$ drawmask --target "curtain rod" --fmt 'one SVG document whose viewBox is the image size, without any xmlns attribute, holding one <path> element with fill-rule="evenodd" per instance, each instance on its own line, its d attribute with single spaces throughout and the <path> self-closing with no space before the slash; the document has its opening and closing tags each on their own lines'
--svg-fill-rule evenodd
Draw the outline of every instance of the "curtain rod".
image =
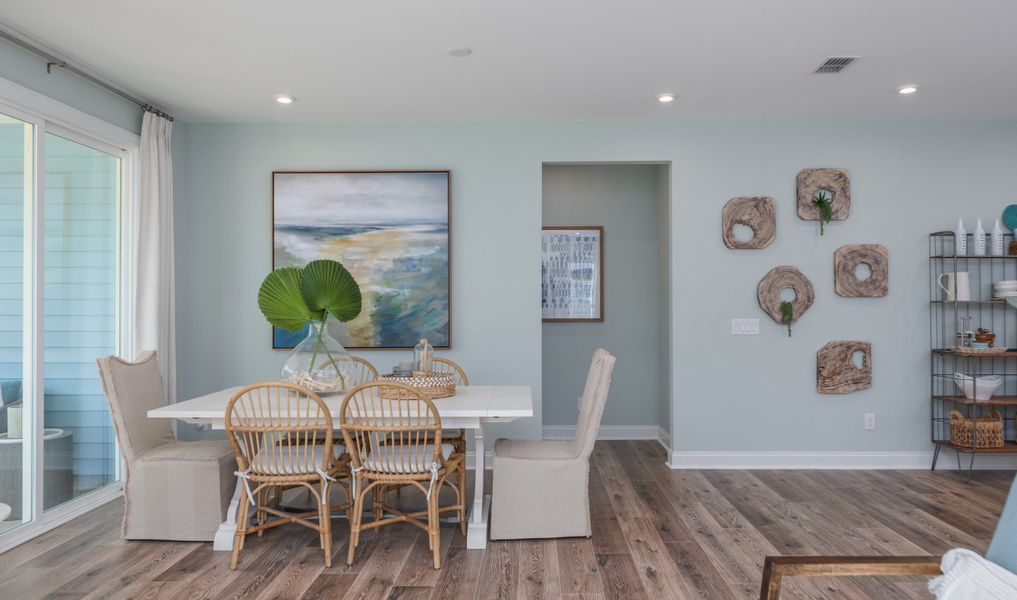
<svg viewBox="0 0 1017 600">
<path fill-rule="evenodd" d="M 52 67 L 57 67 L 67 71 L 128 101 L 137 105 L 143 110 L 165 118 L 170 121 L 174 120 L 172 116 L 133 96 L 81 70 L 69 64 L 65 61 L 47 52 L 0 28 L 0 37 L 46 60 L 47 64 L 47 73 L 52 73 Z"/>
</svg>

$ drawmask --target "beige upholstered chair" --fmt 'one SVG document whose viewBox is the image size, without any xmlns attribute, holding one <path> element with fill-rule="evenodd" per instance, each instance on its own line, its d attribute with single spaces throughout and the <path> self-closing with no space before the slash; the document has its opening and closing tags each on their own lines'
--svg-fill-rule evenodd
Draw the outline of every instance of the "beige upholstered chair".
<svg viewBox="0 0 1017 600">
<path fill-rule="evenodd" d="M 266 529 L 290 523 L 298 523 L 319 532 L 326 567 L 331 566 L 331 525 L 329 493 L 330 484 L 338 481 L 348 468 L 348 461 L 339 459 L 333 451 L 333 420 L 328 406 L 317 394 L 294 384 L 280 381 L 248 385 L 237 392 L 226 406 L 225 428 L 239 467 L 237 474 L 245 487 L 246 499 L 240 504 L 230 569 L 235 569 L 247 534 L 257 532 L 260 537 Z M 285 511 L 269 503 L 268 492 L 274 488 L 302 486 L 312 493 L 316 501 L 314 510 L 293 513 Z M 255 511 L 256 525 L 250 527 L 249 516 L 252 505 Z M 310 522 L 308 517 L 318 517 L 318 523 Z"/>
<path fill-rule="evenodd" d="M 166 405 L 163 384 L 155 351 L 142 353 L 134 364 L 112 356 L 97 359 L 100 376 L 110 408 L 116 436 L 126 464 L 124 479 L 125 505 L 122 532 L 123 538 L 189 541 L 211 541 L 222 522 L 235 489 L 236 462 L 228 442 L 212 440 L 185 442 L 176 441 L 171 420 L 147 418 L 147 411 Z"/>
<path fill-rule="evenodd" d="M 498 439 L 493 450 L 493 485 L 490 539 L 556 538 L 561 537 L 590 537 L 591 531 L 588 490 L 589 461 L 608 394 L 615 357 L 599 348 L 594 354 L 583 395 L 575 439 L 562 441 Z"/>
<path fill-rule="evenodd" d="M 440 569 L 440 544 L 439 513 L 446 511 L 457 511 L 461 526 L 465 527 L 464 481 L 459 466 L 466 458 L 450 445 L 442 443 L 440 415 L 431 400 L 415 388 L 394 382 L 372 382 L 357 387 L 347 393 L 340 410 L 340 425 L 352 463 L 354 501 L 347 564 L 352 564 L 362 530 L 399 522 L 408 522 L 428 532 L 429 548 L 433 551 L 433 568 Z M 385 495 L 376 492 L 392 486 L 412 485 L 425 494 L 427 511 L 404 512 L 385 503 Z M 374 490 L 375 518 L 372 522 L 362 523 L 366 494 Z M 456 501 L 453 505 L 439 506 L 440 491 L 445 485 L 455 490 Z"/>
</svg>

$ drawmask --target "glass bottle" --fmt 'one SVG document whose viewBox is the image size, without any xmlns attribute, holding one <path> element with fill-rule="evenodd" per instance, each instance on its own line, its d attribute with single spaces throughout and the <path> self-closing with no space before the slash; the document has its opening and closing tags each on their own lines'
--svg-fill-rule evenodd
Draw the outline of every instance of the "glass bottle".
<svg viewBox="0 0 1017 600">
<path fill-rule="evenodd" d="M 432 353 L 432 349 L 426 338 L 422 338 L 414 348 L 413 368 L 416 373 L 418 371 L 426 373 L 430 373 L 432 369 L 431 359 Z"/>
<path fill-rule="evenodd" d="M 355 364 L 350 354 L 329 334 L 326 321 L 309 321 L 307 336 L 288 355 L 281 371 L 281 379 L 300 385 L 317 393 L 334 393 L 345 392 L 352 385 Z"/>
</svg>

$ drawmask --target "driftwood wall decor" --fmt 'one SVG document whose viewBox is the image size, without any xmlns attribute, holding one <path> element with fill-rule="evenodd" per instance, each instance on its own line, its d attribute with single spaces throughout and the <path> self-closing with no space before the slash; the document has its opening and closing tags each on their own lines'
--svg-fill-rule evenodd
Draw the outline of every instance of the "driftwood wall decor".
<svg viewBox="0 0 1017 600">
<path fill-rule="evenodd" d="M 852 244 L 839 247 L 834 254 L 834 274 L 835 292 L 842 297 L 885 297 L 888 293 L 888 251 L 884 246 L 877 244 Z M 867 279 L 861 280 L 856 276 L 856 268 L 862 264 L 869 266 L 870 275 Z"/>
<path fill-rule="evenodd" d="M 797 214 L 802 220 L 813 221 L 820 221 L 820 215 L 817 209 L 813 204 L 813 199 L 816 193 L 822 190 L 829 192 L 832 212 L 832 220 L 844 220 L 848 218 L 850 211 L 850 182 L 847 171 L 843 169 L 825 168 L 811 168 L 801 170 L 797 177 Z"/>
<path fill-rule="evenodd" d="M 808 309 L 814 301 L 814 290 L 810 281 L 796 268 L 792 266 L 778 266 L 771 270 L 759 283 L 757 287 L 757 299 L 760 307 L 778 324 L 789 325 L 782 318 L 780 292 L 788 287 L 794 290 L 796 298 L 791 302 L 793 309 L 793 316 L 792 323 L 796 322 Z"/>
<path fill-rule="evenodd" d="M 722 212 L 722 235 L 724 243 L 729 249 L 759 249 L 770 245 L 775 238 L 776 228 L 775 204 L 773 199 L 769 197 L 736 197 L 728 201 L 725 205 Z M 747 241 L 738 240 L 734 233 L 734 226 L 740 224 L 752 229 L 753 237 Z"/>
<path fill-rule="evenodd" d="M 817 392 L 825 394 L 845 394 L 869 388 L 872 381 L 871 354 L 871 343 L 860 341 L 831 341 L 822 347 L 817 353 Z M 863 356 L 861 368 L 857 367 L 852 359 L 855 352 L 861 352 Z"/>
</svg>

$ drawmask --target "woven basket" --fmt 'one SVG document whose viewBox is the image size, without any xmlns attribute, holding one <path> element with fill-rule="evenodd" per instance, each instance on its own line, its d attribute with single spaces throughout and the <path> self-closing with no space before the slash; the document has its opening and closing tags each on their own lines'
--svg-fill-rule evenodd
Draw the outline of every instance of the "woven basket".
<svg viewBox="0 0 1017 600">
<path fill-rule="evenodd" d="M 454 375 L 450 373 L 430 373 L 416 372 L 410 377 L 404 377 L 387 374 L 380 377 L 381 381 L 386 381 L 405 384 L 415 388 L 432 399 L 436 399 L 454 396 L 456 391 Z M 412 399 L 401 390 L 391 387 L 381 387 L 381 397 L 388 399 Z"/>
<path fill-rule="evenodd" d="M 955 410 L 950 412 L 950 442 L 955 446 L 967 448 L 982 449 L 1002 448 L 1004 444 L 1004 422 L 1001 414 L 997 411 L 992 411 L 985 416 L 974 419 L 965 417 L 960 411 Z M 977 441 L 973 440 L 977 437 Z"/>
</svg>

